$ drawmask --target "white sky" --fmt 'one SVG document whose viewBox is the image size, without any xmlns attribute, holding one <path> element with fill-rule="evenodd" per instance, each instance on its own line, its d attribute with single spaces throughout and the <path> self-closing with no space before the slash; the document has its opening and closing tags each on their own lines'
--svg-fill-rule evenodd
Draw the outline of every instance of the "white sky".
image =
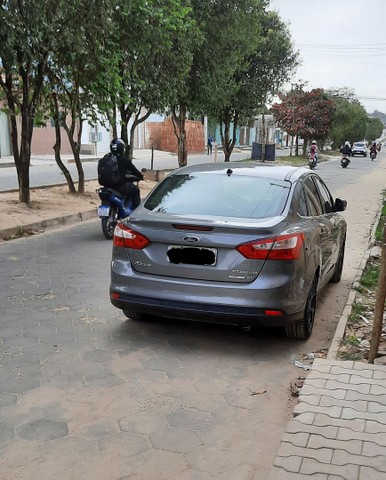
<svg viewBox="0 0 386 480">
<path fill-rule="evenodd" d="M 301 65 L 291 81 L 307 81 L 306 90 L 319 87 L 324 89 L 345 87 L 353 89 L 356 96 L 369 114 L 376 110 L 386 113 L 386 0 L 271 0 L 271 9 L 276 9 L 289 28 L 295 48 L 300 52 Z"/>
</svg>

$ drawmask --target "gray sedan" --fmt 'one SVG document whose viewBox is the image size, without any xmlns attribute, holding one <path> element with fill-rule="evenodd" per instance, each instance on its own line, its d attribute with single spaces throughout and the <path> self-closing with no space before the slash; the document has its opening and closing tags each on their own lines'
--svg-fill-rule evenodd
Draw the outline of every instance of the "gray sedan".
<svg viewBox="0 0 386 480">
<path fill-rule="evenodd" d="M 127 317 L 137 320 L 152 316 L 251 326 L 256 325 L 283 327 L 289 338 L 305 339 L 310 336 L 314 323 L 317 293 L 329 282 L 340 282 L 343 264 L 347 223 L 339 213 L 346 208 L 346 201 L 339 199 L 333 199 L 326 185 L 316 173 L 307 169 L 284 166 L 267 166 L 252 162 L 202 164 L 181 168 L 167 176 L 132 214 L 117 225 L 114 235 L 111 269 L 110 297 L 112 304 L 121 309 Z"/>
</svg>

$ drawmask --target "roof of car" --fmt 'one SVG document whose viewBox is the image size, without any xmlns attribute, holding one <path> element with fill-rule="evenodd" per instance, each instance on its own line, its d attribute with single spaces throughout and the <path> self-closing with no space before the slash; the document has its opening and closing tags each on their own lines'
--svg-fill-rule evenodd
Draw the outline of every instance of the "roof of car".
<svg viewBox="0 0 386 480">
<path fill-rule="evenodd" d="M 221 173 L 243 175 L 284 180 L 289 180 L 293 181 L 306 173 L 311 173 L 308 169 L 301 167 L 296 167 L 284 165 L 273 165 L 261 164 L 260 162 L 248 161 L 243 162 L 223 162 L 198 164 L 187 166 L 174 171 L 172 175 L 180 174 L 201 173 Z"/>
</svg>

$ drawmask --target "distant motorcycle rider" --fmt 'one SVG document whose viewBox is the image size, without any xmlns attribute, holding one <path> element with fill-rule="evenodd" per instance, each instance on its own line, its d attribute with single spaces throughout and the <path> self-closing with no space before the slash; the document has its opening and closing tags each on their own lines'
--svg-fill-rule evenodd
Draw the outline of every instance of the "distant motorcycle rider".
<svg viewBox="0 0 386 480">
<path fill-rule="evenodd" d="M 371 146 L 370 149 L 370 156 L 373 152 L 374 154 L 374 158 L 376 157 L 378 152 L 378 148 L 376 142 L 374 141 Z"/>
<path fill-rule="evenodd" d="M 317 142 L 314 140 L 311 145 L 310 150 L 310 155 L 315 157 L 315 161 L 317 164 L 318 160 L 318 151 Z"/>
<path fill-rule="evenodd" d="M 340 153 L 344 156 L 352 157 L 352 150 L 349 141 L 346 141 L 344 146 L 340 149 Z M 348 157 L 348 161 L 350 164 L 350 160 Z"/>
<path fill-rule="evenodd" d="M 125 154 L 125 150 L 126 146 L 124 141 L 120 139 L 113 139 L 110 145 L 110 150 L 112 154 L 116 156 L 120 173 L 121 179 L 119 183 L 113 188 L 124 196 L 131 199 L 133 204 L 133 210 L 140 204 L 140 192 L 139 188 L 126 178 L 127 175 L 131 175 L 135 176 L 137 180 L 143 180 L 143 174 L 137 169 L 129 158 Z"/>
</svg>

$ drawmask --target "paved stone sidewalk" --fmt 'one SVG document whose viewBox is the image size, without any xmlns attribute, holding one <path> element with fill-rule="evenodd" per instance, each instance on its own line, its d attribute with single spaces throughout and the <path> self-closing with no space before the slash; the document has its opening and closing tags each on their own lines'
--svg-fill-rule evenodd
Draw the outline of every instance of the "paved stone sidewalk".
<svg viewBox="0 0 386 480">
<path fill-rule="evenodd" d="M 293 419 L 289 422 L 268 480 L 298 480 L 311 478 L 315 480 L 384 480 L 386 476 L 386 367 L 359 362 L 316 359 L 311 370 L 306 379 L 299 398 L 299 404 L 295 407 Z"/>
</svg>

